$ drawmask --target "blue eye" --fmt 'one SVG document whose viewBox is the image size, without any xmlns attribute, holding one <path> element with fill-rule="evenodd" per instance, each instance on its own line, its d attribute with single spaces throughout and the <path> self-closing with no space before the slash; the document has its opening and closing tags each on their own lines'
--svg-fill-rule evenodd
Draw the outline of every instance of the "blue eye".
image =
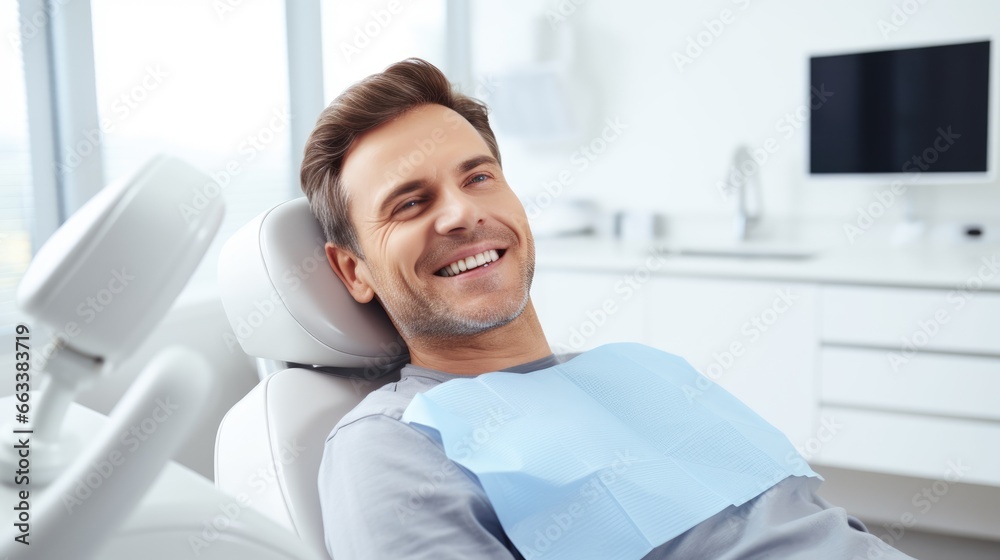
<svg viewBox="0 0 1000 560">
<path fill-rule="evenodd" d="M 417 204 L 422 201 L 418 199 L 414 199 L 403 203 L 398 207 L 394 210 L 393 214 L 409 209 L 415 207 L 409 205 L 413 204 Z"/>
<path fill-rule="evenodd" d="M 482 173 L 475 175 L 472 177 L 473 181 L 469 181 L 472 182 L 484 182 L 482 181 L 475 181 L 473 180 L 480 177 L 484 178 L 484 180 L 489 179 L 489 175 Z"/>
</svg>

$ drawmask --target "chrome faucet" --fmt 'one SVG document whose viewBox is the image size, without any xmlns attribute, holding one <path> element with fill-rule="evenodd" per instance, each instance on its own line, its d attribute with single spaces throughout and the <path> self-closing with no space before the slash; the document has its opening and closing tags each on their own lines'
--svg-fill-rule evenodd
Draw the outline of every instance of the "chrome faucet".
<svg viewBox="0 0 1000 560">
<path fill-rule="evenodd" d="M 745 145 L 740 145 L 734 153 L 733 162 L 732 185 L 737 195 L 735 226 L 735 236 L 738 241 L 744 241 L 748 239 L 753 228 L 759 222 L 761 211 L 761 196 L 759 179 L 760 165 L 752 156 L 749 148 Z"/>
</svg>

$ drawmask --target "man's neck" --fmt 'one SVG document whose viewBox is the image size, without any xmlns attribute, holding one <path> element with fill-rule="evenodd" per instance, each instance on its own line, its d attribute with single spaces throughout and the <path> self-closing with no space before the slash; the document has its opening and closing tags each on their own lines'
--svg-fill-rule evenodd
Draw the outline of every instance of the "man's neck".
<svg viewBox="0 0 1000 560">
<path fill-rule="evenodd" d="M 508 324 L 474 336 L 463 338 L 460 342 L 453 340 L 443 341 L 409 340 L 410 362 L 414 365 L 454 374 L 477 375 L 483 373 L 497 371 L 540 359 L 552 354 L 530 299 L 523 312 Z"/>
</svg>

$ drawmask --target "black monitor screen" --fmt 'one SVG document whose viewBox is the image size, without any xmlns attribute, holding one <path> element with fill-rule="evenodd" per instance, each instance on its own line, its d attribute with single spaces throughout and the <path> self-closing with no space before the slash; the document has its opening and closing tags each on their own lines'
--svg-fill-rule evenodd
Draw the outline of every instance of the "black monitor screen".
<svg viewBox="0 0 1000 560">
<path fill-rule="evenodd" d="M 985 42 L 841 55 L 812 57 L 810 63 L 811 91 L 833 92 L 824 102 L 815 106 L 810 118 L 810 172 L 814 174 L 940 172 L 987 172 L 987 155 L 990 42 Z"/>
</svg>

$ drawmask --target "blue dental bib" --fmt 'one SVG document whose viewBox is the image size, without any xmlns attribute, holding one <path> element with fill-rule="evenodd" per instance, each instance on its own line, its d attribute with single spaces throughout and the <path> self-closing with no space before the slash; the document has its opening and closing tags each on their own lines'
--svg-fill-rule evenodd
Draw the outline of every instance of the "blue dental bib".
<svg viewBox="0 0 1000 560">
<path fill-rule="evenodd" d="M 740 506 L 790 476 L 817 476 L 786 437 L 731 394 L 697 372 L 682 358 L 641 344 L 617 343 L 590 350 L 562 364 L 525 374 L 494 372 L 467 379 L 450 380 L 414 397 L 401 419 L 438 440 L 448 457 L 476 475 L 490 500 L 507 535 L 526 559 L 641 558 L 657 547 L 731 505 Z"/>
</svg>

